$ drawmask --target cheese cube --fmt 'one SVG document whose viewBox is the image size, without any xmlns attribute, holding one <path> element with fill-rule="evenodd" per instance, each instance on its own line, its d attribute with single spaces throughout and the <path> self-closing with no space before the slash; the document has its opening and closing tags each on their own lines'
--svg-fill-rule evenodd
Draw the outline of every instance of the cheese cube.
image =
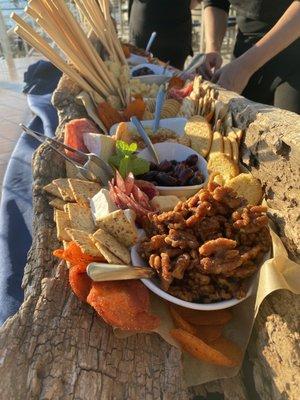
<svg viewBox="0 0 300 400">
<path fill-rule="evenodd" d="M 91 210 L 92 212 L 93 218 L 96 224 L 99 221 L 103 218 L 107 216 L 112 212 L 117 210 L 117 208 L 110 198 L 109 191 L 106 189 L 101 189 L 90 201 Z"/>
</svg>

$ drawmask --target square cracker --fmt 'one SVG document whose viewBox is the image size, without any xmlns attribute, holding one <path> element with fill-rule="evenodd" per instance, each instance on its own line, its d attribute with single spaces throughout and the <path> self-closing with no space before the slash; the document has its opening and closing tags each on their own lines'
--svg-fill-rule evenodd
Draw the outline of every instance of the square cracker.
<svg viewBox="0 0 300 400">
<path fill-rule="evenodd" d="M 130 222 L 126 217 L 124 210 L 118 210 L 108 214 L 108 215 L 97 222 L 97 226 L 102 229 L 108 232 L 127 247 L 134 245 L 137 241 L 138 236 L 138 232 L 134 221 L 134 217 Z"/>
<path fill-rule="evenodd" d="M 42 188 L 46 191 L 46 192 L 58 198 L 62 199 L 62 196 L 57 186 L 52 182 Z"/>
<path fill-rule="evenodd" d="M 79 230 L 85 231 L 89 233 L 93 233 L 96 229 L 94 223 L 92 215 L 90 208 L 73 203 L 67 203 L 65 206 L 65 210 L 68 214 L 72 224 L 72 228 Z"/>
<path fill-rule="evenodd" d="M 76 179 L 68 179 L 69 184 L 76 202 L 82 205 L 89 205 L 90 201 L 90 199 L 100 191 L 101 187 L 101 185 L 95 182 L 91 182 L 86 180 Z"/>
<path fill-rule="evenodd" d="M 57 178 L 59 179 L 55 179 L 52 183 L 57 186 L 58 189 L 61 195 L 60 197 L 65 201 L 75 201 L 75 199 L 74 197 L 67 178 Z"/>
<path fill-rule="evenodd" d="M 64 206 L 66 203 L 62 200 L 59 198 L 55 198 L 49 202 L 49 206 L 50 205 L 54 208 L 59 210 L 64 211 Z"/>
<path fill-rule="evenodd" d="M 91 238 L 89 233 L 85 231 L 74 229 L 67 229 L 67 232 L 71 238 L 80 248 L 83 253 L 86 254 L 96 257 L 101 257 L 102 254 L 101 254 L 99 250 L 94 244 Z"/>
<path fill-rule="evenodd" d="M 93 235 L 93 240 L 96 246 L 100 243 L 100 245 L 104 245 L 105 247 L 125 264 L 130 264 L 131 259 L 129 250 L 122 244 L 111 235 L 107 232 L 102 229 L 98 229 Z"/>
<path fill-rule="evenodd" d="M 61 241 L 70 241 L 71 239 L 67 231 L 68 228 L 71 228 L 71 222 L 69 218 L 68 213 L 65 212 L 60 210 L 55 210 L 54 217 L 54 219 L 56 223 L 57 234 L 57 238 Z"/>
<path fill-rule="evenodd" d="M 109 264 L 117 264 L 122 265 L 123 263 L 124 262 L 117 257 L 111 252 L 110 252 L 108 248 L 99 242 L 95 242 L 95 246 L 98 248 L 102 255 L 106 260 Z"/>
</svg>

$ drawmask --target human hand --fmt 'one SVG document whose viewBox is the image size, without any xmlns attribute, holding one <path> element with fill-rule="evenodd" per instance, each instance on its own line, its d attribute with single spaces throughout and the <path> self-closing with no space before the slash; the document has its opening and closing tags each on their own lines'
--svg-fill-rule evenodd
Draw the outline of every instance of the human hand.
<svg viewBox="0 0 300 400">
<path fill-rule="evenodd" d="M 204 60 L 200 66 L 199 68 L 199 72 L 203 77 L 204 79 L 211 80 L 212 77 L 216 71 L 217 70 L 221 67 L 223 60 L 219 52 L 210 52 L 205 54 L 205 56 Z"/>
<path fill-rule="evenodd" d="M 220 86 L 228 90 L 241 94 L 246 86 L 252 74 L 248 67 L 238 58 L 237 58 L 224 66 L 215 72 L 212 78 L 212 82 L 216 83 Z"/>
</svg>

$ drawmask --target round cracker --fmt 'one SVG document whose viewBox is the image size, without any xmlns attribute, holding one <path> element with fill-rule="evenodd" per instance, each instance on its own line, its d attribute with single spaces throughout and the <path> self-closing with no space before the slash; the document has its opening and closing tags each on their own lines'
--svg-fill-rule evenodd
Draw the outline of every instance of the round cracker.
<svg viewBox="0 0 300 400">
<path fill-rule="evenodd" d="M 186 135 L 190 138 L 191 142 L 191 148 L 200 154 L 204 157 L 206 157 L 210 150 L 213 136 L 211 128 L 209 124 L 203 116 L 195 115 L 189 119 L 185 126 L 185 131 Z"/>
<path fill-rule="evenodd" d="M 210 154 L 209 159 L 207 166 L 209 173 L 219 172 L 223 177 L 225 181 L 226 182 L 235 177 L 239 174 L 239 169 L 236 163 L 229 158 L 226 154 L 218 152 L 219 153 L 214 153 Z"/>
<path fill-rule="evenodd" d="M 227 182 L 225 186 L 229 187 L 236 191 L 238 195 L 244 197 L 250 205 L 255 205 L 260 204 L 262 197 L 263 193 L 261 185 L 259 180 L 249 173 L 242 173 L 237 176 L 231 179 Z"/>
</svg>

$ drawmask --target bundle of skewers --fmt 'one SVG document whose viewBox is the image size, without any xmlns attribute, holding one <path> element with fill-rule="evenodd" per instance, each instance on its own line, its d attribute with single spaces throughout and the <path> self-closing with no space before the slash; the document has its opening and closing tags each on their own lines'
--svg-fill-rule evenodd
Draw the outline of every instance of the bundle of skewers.
<svg viewBox="0 0 300 400">
<path fill-rule="evenodd" d="M 83 16 L 89 28 L 89 32 L 85 32 L 66 4 L 64 0 L 30 0 L 25 10 L 26 14 L 31 17 L 33 21 L 37 23 L 45 34 L 52 39 L 56 46 L 66 57 L 61 56 L 59 50 L 54 50 L 45 39 L 20 17 L 14 13 L 12 17 L 16 23 L 15 33 L 50 60 L 53 64 L 69 77 L 91 96 L 96 106 L 101 102 L 107 102 L 117 108 L 124 109 L 130 100 L 129 77 L 129 71 L 126 59 L 109 11 L 109 0 L 75 0 L 79 13 Z M 90 40 L 91 34 L 100 41 L 108 56 L 108 62 L 101 58 Z M 118 76 L 112 72 L 114 68 L 119 70 Z"/>
</svg>

